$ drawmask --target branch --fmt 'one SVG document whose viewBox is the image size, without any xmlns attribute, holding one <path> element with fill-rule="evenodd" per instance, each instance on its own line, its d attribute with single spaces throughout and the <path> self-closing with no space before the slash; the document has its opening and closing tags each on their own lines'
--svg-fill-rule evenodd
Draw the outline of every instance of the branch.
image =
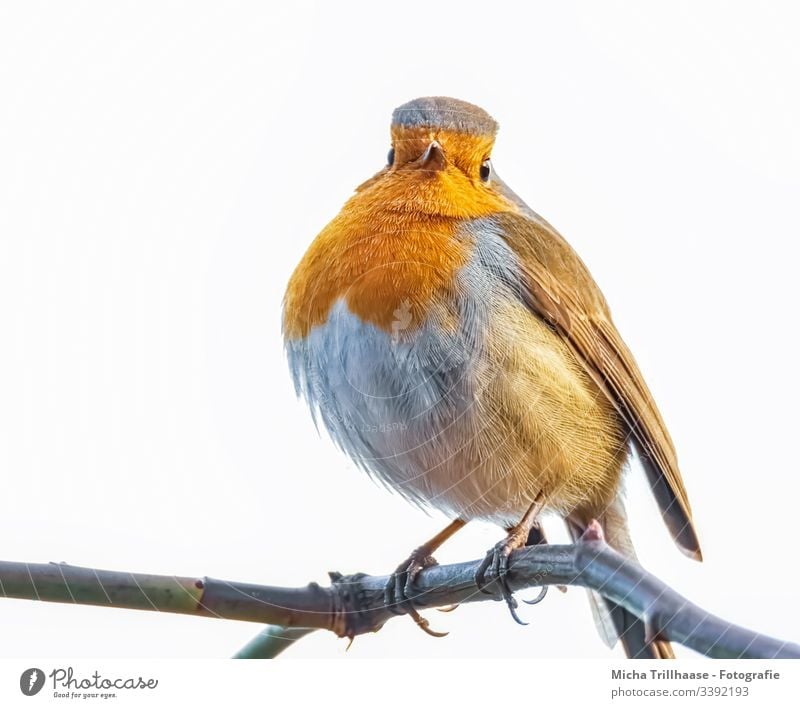
<svg viewBox="0 0 800 708">
<path fill-rule="evenodd" d="M 292 644 L 315 630 L 301 627 L 282 627 L 274 625 L 268 625 L 244 646 L 233 655 L 233 659 L 271 659 L 275 658 Z"/>
<path fill-rule="evenodd" d="M 314 582 L 302 588 L 284 588 L 200 578 L 152 575 L 90 569 L 62 564 L 33 564 L 0 561 L 0 594 L 13 598 L 168 612 L 269 624 L 289 628 L 327 629 L 344 638 L 378 630 L 395 615 L 383 605 L 383 587 L 389 578 L 359 574 L 346 576 L 331 572 L 332 585 L 325 588 Z M 576 585 L 596 590 L 645 621 L 652 635 L 675 641 L 708 656 L 718 658 L 800 658 L 800 645 L 765 636 L 731 624 L 702 610 L 630 560 L 623 557 L 600 540 L 582 540 L 573 545 L 537 545 L 514 551 L 507 580 L 514 591 L 541 585 Z M 428 568 L 419 575 L 412 600 L 419 607 L 435 607 L 501 598 L 479 592 L 473 578 L 480 561 L 475 561 Z M 267 637 L 267 655 L 278 640 Z M 256 647 L 253 655 L 265 655 Z"/>
</svg>

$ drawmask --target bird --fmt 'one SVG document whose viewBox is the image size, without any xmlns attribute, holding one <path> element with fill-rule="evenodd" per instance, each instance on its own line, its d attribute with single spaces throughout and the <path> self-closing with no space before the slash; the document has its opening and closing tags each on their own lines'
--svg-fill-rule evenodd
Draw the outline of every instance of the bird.
<svg viewBox="0 0 800 708">
<path fill-rule="evenodd" d="M 438 96 L 413 99 L 392 111 L 391 146 L 383 168 L 357 188 L 341 210 L 313 240 L 289 279 L 283 302 L 282 332 L 294 388 L 339 448 L 376 481 L 419 507 L 441 511 L 451 522 L 438 534 L 416 548 L 397 568 L 386 587 L 386 602 L 400 613 L 409 613 L 424 630 L 438 636 L 408 599 L 415 578 L 435 561 L 432 553 L 467 523 L 477 520 L 500 526 L 506 534 L 486 555 L 475 578 L 481 590 L 496 580 L 516 620 L 516 603 L 506 582 L 511 552 L 526 545 L 547 542 L 540 522 L 547 514 L 561 517 L 575 540 L 597 522 L 610 546 L 631 559 L 636 558 L 626 519 L 623 478 L 633 455 L 639 458 L 669 533 L 680 550 L 698 562 L 702 555 L 673 442 L 640 369 L 613 322 L 607 302 L 583 261 L 556 229 L 535 212 L 500 179 L 490 159 L 499 125 L 483 108 L 458 99 Z M 671 645 L 623 607 L 590 592 L 594 619 L 602 636 L 611 647 L 619 640 L 630 658 L 673 658 Z"/>
</svg>

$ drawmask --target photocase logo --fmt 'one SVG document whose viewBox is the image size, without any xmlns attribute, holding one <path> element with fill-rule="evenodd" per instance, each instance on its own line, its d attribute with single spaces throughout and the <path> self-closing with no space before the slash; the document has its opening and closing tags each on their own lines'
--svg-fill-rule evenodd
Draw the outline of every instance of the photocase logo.
<svg viewBox="0 0 800 708">
<path fill-rule="evenodd" d="M 29 668 L 22 672 L 20 679 L 20 688 L 23 694 L 27 696 L 31 696 L 35 695 L 43 688 L 45 681 L 45 674 L 40 668 Z"/>
<path fill-rule="evenodd" d="M 69 699 L 116 698 L 120 691 L 135 690 L 156 689 L 159 683 L 158 679 L 139 676 L 117 677 L 109 678 L 96 671 L 89 676 L 76 674 L 72 666 L 65 668 L 55 668 L 46 675 L 42 669 L 34 667 L 24 670 L 20 677 L 20 691 L 27 696 L 35 695 L 41 691 L 47 679 L 52 679 L 53 697 Z"/>
</svg>

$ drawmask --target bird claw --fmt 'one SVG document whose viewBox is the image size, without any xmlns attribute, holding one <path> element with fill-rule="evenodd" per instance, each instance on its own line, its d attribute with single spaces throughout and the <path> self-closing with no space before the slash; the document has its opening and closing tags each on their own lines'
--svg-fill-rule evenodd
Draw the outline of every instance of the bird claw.
<svg viewBox="0 0 800 708">
<path fill-rule="evenodd" d="M 544 599 L 547 594 L 549 586 L 543 585 L 540 589 L 538 596 L 530 600 L 523 599 L 523 602 L 528 605 L 535 605 L 540 603 Z"/>
<path fill-rule="evenodd" d="M 479 591 L 488 595 L 493 595 L 494 593 L 485 589 L 490 583 L 501 579 L 500 569 L 503 565 L 508 566 L 508 558 L 511 552 L 506 539 L 497 544 L 491 549 L 487 553 L 478 568 L 475 574 L 475 583 Z M 491 578 L 487 581 L 487 570 Z"/>
<path fill-rule="evenodd" d="M 413 585 L 420 572 L 424 569 L 437 565 L 437 561 L 422 549 L 416 549 L 410 557 L 398 566 L 387 582 L 384 588 L 384 605 L 393 613 L 397 615 L 408 614 L 423 631 L 431 636 L 439 638 L 447 636 L 448 632 L 439 632 L 430 628 L 429 621 L 420 615 L 409 598 L 409 594 L 413 594 Z"/>
<path fill-rule="evenodd" d="M 475 573 L 475 583 L 481 593 L 492 595 L 496 593 L 486 590 L 487 586 L 496 581 L 504 600 L 513 619 L 519 624 L 525 626 L 529 624 L 520 618 L 517 612 L 518 604 L 513 592 L 509 586 L 507 578 L 510 565 L 510 555 L 517 546 L 516 539 L 512 535 L 497 544 L 488 552 Z M 523 600 L 526 604 L 533 605 L 542 601 L 547 593 L 547 586 L 543 586 L 538 596 L 531 600 Z"/>
<path fill-rule="evenodd" d="M 428 635 L 437 638 L 442 638 L 447 636 L 450 632 L 439 632 L 431 629 L 428 620 L 420 615 L 412 605 L 409 611 L 409 613 L 419 627 Z"/>
</svg>

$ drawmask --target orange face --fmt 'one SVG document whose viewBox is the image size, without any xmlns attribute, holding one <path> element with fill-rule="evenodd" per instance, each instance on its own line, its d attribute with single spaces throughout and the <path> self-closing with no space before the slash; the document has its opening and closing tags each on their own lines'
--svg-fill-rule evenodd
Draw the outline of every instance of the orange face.
<svg viewBox="0 0 800 708">
<path fill-rule="evenodd" d="M 465 221 L 504 211 L 516 211 L 517 207 L 492 187 L 491 179 L 485 180 L 485 165 L 494 142 L 493 137 L 419 127 L 394 126 L 392 132 L 394 158 L 392 164 L 360 186 L 335 219 L 326 226 L 309 248 L 291 278 L 285 298 L 284 327 L 287 338 L 305 337 L 314 326 L 324 323 L 334 303 L 343 298 L 350 310 L 364 321 L 391 332 L 398 308 L 410 314 L 411 325 L 420 323 L 432 302 L 444 302 L 452 292 L 455 271 L 465 264 L 473 248 L 470 239 L 457 234 Z"/>
</svg>

